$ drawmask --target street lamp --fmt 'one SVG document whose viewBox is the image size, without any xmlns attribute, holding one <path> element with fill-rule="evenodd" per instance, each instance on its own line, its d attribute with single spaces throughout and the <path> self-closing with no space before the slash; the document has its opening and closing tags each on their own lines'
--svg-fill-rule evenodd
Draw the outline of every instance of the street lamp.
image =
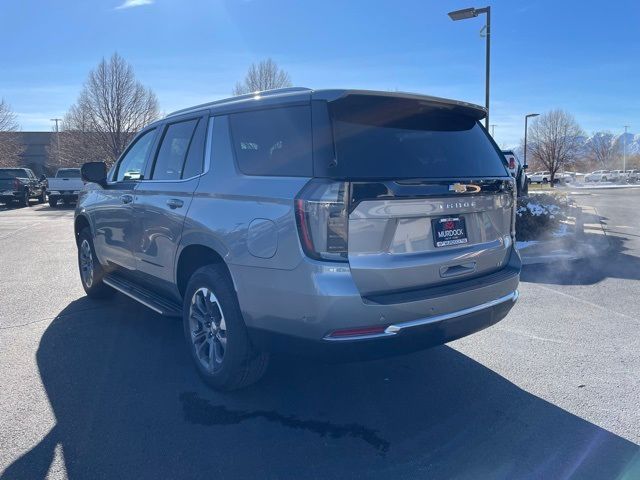
<svg viewBox="0 0 640 480">
<path fill-rule="evenodd" d="M 525 126 L 524 147 L 524 161 L 523 161 L 525 168 L 528 167 L 527 160 L 527 140 L 528 122 L 528 118 L 539 116 L 539 114 L 537 113 L 533 113 L 531 114 L 527 114 L 525 117 Z"/>
<path fill-rule="evenodd" d="M 491 23 L 491 7 L 488 6 L 483 8 L 470 8 L 454 11 L 448 13 L 449 17 L 454 21 L 456 21 L 474 18 L 481 14 L 486 14 L 487 20 L 485 32 L 486 42 L 486 67 L 485 90 L 485 105 L 487 113 L 485 120 L 485 127 L 489 129 L 489 109 L 490 87 L 490 45 Z"/>
<path fill-rule="evenodd" d="M 52 118 L 54 119 L 49 119 L 53 122 L 55 122 L 56 140 L 56 163 L 60 163 L 60 150 L 59 129 L 59 123 L 63 120 L 60 118 Z"/>
</svg>

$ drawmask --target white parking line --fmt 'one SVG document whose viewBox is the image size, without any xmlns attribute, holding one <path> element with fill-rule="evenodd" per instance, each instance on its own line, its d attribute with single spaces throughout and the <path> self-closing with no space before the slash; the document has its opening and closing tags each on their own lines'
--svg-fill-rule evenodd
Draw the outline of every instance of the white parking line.
<svg viewBox="0 0 640 480">
<path fill-rule="evenodd" d="M 640 320 L 637 318 L 608 308 L 602 307 L 602 306 L 567 293 L 561 292 L 555 289 L 538 284 L 539 285 L 535 285 L 540 288 L 568 298 L 570 298 L 604 312 L 614 314 L 640 324 Z"/>
</svg>

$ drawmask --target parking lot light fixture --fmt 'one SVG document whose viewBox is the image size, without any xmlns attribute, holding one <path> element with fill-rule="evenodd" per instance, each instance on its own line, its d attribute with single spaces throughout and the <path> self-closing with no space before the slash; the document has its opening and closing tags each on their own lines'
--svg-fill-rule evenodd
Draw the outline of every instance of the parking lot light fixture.
<svg viewBox="0 0 640 480">
<path fill-rule="evenodd" d="M 490 87 L 490 51 L 491 29 L 491 6 L 480 8 L 467 8 L 450 12 L 447 15 L 454 21 L 464 20 L 477 17 L 481 14 L 486 14 L 486 28 L 484 29 L 484 35 L 486 39 L 486 63 L 485 67 L 486 71 L 485 86 L 485 106 L 486 110 L 485 127 L 489 130 L 489 109 Z"/>
<path fill-rule="evenodd" d="M 524 147 L 524 159 L 523 161 L 525 168 L 528 166 L 527 161 L 527 139 L 528 123 L 528 119 L 534 117 L 541 115 L 537 113 L 531 113 L 533 114 L 529 114 L 525 115 L 525 126 Z"/>
<path fill-rule="evenodd" d="M 454 21 L 466 19 L 473 18 L 478 16 L 478 11 L 474 8 L 467 8 L 459 10 L 453 11 L 448 13 L 449 17 Z"/>
</svg>

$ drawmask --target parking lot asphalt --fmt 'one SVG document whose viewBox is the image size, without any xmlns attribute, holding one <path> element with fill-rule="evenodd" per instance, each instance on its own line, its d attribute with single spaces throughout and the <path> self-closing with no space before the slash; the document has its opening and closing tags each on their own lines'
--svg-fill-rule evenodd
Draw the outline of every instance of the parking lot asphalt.
<svg viewBox="0 0 640 480">
<path fill-rule="evenodd" d="M 72 229 L 73 211 L 34 204 L 31 208 L 0 209 L 0 479 L 195 478 L 282 479 L 377 478 L 554 478 L 640 478 L 640 231 L 639 190 L 615 190 L 575 196 L 578 203 L 593 206 L 605 226 L 612 250 L 574 263 L 527 267 L 523 270 L 520 301 L 505 320 L 484 331 L 444 346 L 406 356 L 366 363 L 329 364 L 289 357 L 275 358 L 264 380 L 245 390 L 221 395 L 204 386 L 191 365 L 178 321 L 159 316 L 120 294 L 105 302 L 85 298 L 78 278 Z"/>
</svg>

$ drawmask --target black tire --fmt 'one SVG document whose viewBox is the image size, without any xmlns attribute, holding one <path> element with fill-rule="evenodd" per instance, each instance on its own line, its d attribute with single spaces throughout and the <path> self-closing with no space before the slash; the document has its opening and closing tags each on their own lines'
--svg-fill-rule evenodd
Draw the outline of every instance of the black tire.
<svg viewBox="0 0 640 480">
<path fill-rule="evenodd" d="M 29 198 L 30 200 L 29 191 L 25 189 L 21 197 L 18 201 L 18 205 L 22 207 L 29 207 L 30 205 Z"/>
<path fill-rule="evenodd" d="M 58 199 L 54 197 L 49 197 L 49 198 L 48 202 L 51 208 L 56 208 L 58 203 Z"/>
<path fill-rule="evenodd" d="M 40 196 L 38 198 L 38 203 L 41 204 L 45 203 L 47 199 L 46 191 L 43 189 Z"/>
<path fill-rule="evenodd" d="M 546 184 L 550 181 L 546 178 L 543 178 L 542 181 L 543 184 Z"/>
<path fill-rule="evenodd" d="M 258 381 L 266 371 L 269 358 L 268 354 L 258 351 L 251 343 L 231 280 L 223 265 L 207 265 L 197 270 L 191 277 L 185 290 L 183 310 L 183 323 L 185 339 L 192 358 L 199 373 L 206 383 L 218 391 L 229 391 L 245 387 Z M 208 302 L 205 306 L 200 300 L 208 297 Z M 221 358 L 217 358 L 219 350 L 222 352 Z M 224 345 L 219 341 L 224 339 Z"/>
<path fill-rule="evenodd" d="M 93 244 L 91 233 L 89 228 L 84 228 L 80 233 L 78 239 L 78 264 L 81 282 L 84 290 L 89 297 L 96 298 L 106 298 L 112 296 L 115 292 L 112 288 L 103 283 L 105 272 L 97 258 Z M 91 256 L 91 280 L 89 281 L 86 273 L 83 269 L 87 266 L 82 257 L 87 253 L 85 245 L 85 241 L 88 245 L 88 249 Z"/>
</svg>

